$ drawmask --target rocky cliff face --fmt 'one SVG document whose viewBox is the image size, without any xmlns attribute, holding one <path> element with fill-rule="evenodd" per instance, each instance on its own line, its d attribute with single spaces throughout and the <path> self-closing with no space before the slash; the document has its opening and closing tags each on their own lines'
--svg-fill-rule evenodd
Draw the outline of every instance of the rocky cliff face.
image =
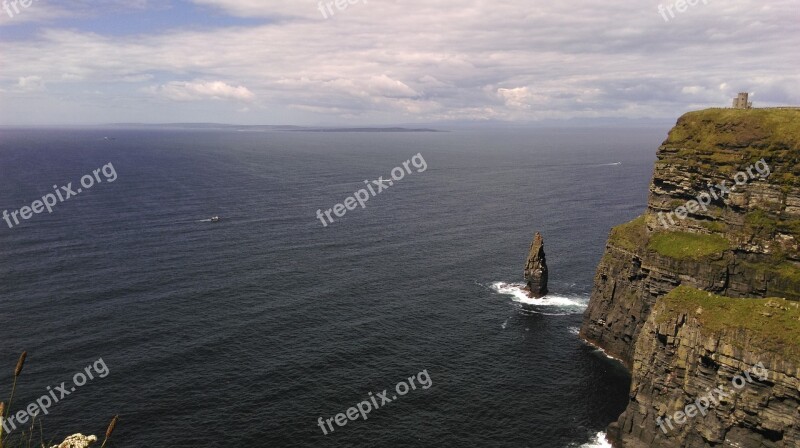
<svg viewBox="0 0 800 448">
<path fill-rule="evenodd" d="M 597 269 L 594 288 L 580 335 L 623 361 L 632 371 L 635 387 L 655 387 L 655 375 L 674 376 L 657 390 L 668 390 L 667 384 L 689 397 L 693 386 L 700 387 L 703 358 L 721 366 L 720 379 L 750 360 L 746 354 L 723 353 L 717 349 L 740 342 L 718 337 L 714 346 L 693 338 L 691 328 L 679 325 L 679 316 L 671 316 L 677 325 L 672 330 L 659 332 L 652 311 L 666 295 L 681 285 L 727 297 L 758 299 L 774 297 L 800 301 L 800 109 L 710 110 L 684 114 L 659 149 L 646 214 L 612 230 L 605 253 Z M 623 446 L 710 447 L 735 430 L 752 435 L 758 432 L 749 426 L 720 425 L 716 436 L 692 423 L 683 428 L 694 435 L 679 439 L 656 438 L 655 407 L 664 406 L 632 391 L 632 402 L 614 430 Z M 795 382 L 797 376 L 779 355 L 770 355 L 769 364 Z M 774 443 L 729 445 L 724 446 L 798 446 L 777 444 L 767 434 L 762 439 Z M 680 352 L 680 356 L 667 357 L 665 350 Z M 671 343 L 661 343 L 666 334 Z"/>
<path fill-rule="evenodd" d="M 629 406 L 608 431 L 620 447 L 651 447 L 800 447 L 800 370 L 798 341 L 791 336 L 798 333 L 800 314 L 798 303 L 779 299 L 757 300 L 732 299 L 682 286 L 657 302 L 637 339 L 633 367 L 634 373 Z M 775 328 L 786 328 L 786 332 L 774 333 Z"/>
<path fill-rule="evenodd" d="M 548 292 L 548 270 L 544 248 L 543 239 L 540 233 L 537 232 L 532 243 L 524 272 L 524 277 L 526 284 L 525 289 L 530 297 L 535 298 L 540 298 L 545 296 Z"/>
</svg>

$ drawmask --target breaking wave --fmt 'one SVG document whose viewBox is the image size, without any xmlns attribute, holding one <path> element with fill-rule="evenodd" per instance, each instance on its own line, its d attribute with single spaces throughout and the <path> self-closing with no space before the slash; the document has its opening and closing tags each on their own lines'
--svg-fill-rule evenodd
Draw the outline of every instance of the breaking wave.
<svg viewBox="0 0 800 448">
<path fill-rule="evenodd" d="M 587 298 L 578 296 L 564 296 L 556 294 L 549 294 L 542 298 L 536 299 L 528 297 L 526 292 L 523 289 L 525 285 L 521 283 L 516 283 L 494 282 L 488 287 L 492 290 L 497 293 L 511 296 L 513 301 L 524 305 L 528 305 L 536 307 L 557 307 L 568 310 L 580 312 L 587 307 Z M 558 314 L 539 312 L 539 314 L 556 315 L 574 314 L 574 312 L 558 313 Z M 529 310 L 532 312 L 537 313 L 537 311 Z"/>
<path fill-rule="evenodd" d="M 584 444 L 579 447 L 581 448 L 612 448 L 612 445 L 608 441 L 604 432 L 598 432 L 595 436 L 589 443 Z"/>
</svg>

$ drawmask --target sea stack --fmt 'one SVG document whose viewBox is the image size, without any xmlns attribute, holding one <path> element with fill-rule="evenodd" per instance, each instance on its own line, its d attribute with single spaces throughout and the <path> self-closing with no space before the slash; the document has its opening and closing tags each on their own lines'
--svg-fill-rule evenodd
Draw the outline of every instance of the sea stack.
<svg viewBox="0 0 800 448">
<path fill-rule="evenodd" d="M 524 277 L 526 285 L 525 289 L 531 298 L 540 298 L 545 296 L 548 292 L 547 284 L 548 282 L 548 271 L 544 249 L 543 239 L 540 233 L 536 232 L 530 251 L 524 271 Z"/>
</svg>

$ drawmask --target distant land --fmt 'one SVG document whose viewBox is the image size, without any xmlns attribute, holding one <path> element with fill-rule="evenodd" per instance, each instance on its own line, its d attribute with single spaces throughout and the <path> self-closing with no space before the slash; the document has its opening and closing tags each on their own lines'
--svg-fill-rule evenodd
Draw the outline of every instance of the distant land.
<svg viewBox="0 0 800 448">
<path fill-rule="evenodd" d="M 447 132 L 438 130 L 426 128 L 414 128 L 392 127 L 381 128 L 379 127 L 374 128 L 368 127 L 364 127 L 360 128 L 308 128 L 294 129 L 294 131 L 319 132 Z"/>
<path fill-rule="evenodd" d="M 387 132 L 395 133 L 402 132 L 447 132 L 434 129 L 426 128 L 384 127 L 313 127 L 286 125 L 238 125 L 207 123 L 175 123 L 155 124 L 133 123 L 114 123 L 103 125 L 105 127 L 151 128 L 187 129 L 228 130 L 246 132 L 267 132 L 284 131 L 307 132 L 376 132 L 374 133 Z"/>
</svg>

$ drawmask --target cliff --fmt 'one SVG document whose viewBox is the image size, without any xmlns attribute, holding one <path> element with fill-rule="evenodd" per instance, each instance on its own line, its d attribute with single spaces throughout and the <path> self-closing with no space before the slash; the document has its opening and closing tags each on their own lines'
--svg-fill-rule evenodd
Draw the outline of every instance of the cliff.
<svg viewBox="0 0 800 448">
<path fill-rule="evenodd" d="M 800 447 L 800 372 L 797 367 L 800 356 L 800 310 L 797 303 L 779 299 L 758 300 L 732 299 L 682 286 L 657 302 L 637 339 L 633 367 L 634 372 L 629 405 L 617 422 L 611 425 L 609 433 L 619 446 L 638 448 L 651 447 L 677 448 L 682 447 Z"/>
<path fill-rule="evenodd" d="M 738 447 L 798 446 L 797 359 L 767 344 L 753 344 L 754 330 L 732 317 L 717 328 L 700 319 L 696 319 L 695 310 L 705 310 L 712 298 L 724 301 L 716 310 L 725 314 L 739 306 L 800 300 L 800 109 L 766 109 L 746 110 L 712 109 L 684 114 L 659 149 L 646 212 L 637 219 L 612 230 L 596 274 L 592 295 L 581 330 L 582 337 L 623 361 L 632 370 L 633 382 L 630 405 L 610 431 L 618 446 L 705 447 L 740 440 Z M 702 387 L 724 382 L 749 362 L 761 362 L 780 379 L 749 387 L 744 394 L 752 399 L 760 393 L 761 402 L 727 404 L 664 435 L 655 421 L 681 402 L 694 397 Z M 680 298 L 668 294 L 674 291 L 705 291 L 713 296 L 693 295 L 692 310 L 680 312 L 669 305 Z M 787 319 L 766 320 L 764 334 L 789 335 L 800 333 Z M 784 393 L 783 388 L 793 389 L 794 395 Z M 800 339 L 790 339 L 796 346 Z"/>
</svg>

